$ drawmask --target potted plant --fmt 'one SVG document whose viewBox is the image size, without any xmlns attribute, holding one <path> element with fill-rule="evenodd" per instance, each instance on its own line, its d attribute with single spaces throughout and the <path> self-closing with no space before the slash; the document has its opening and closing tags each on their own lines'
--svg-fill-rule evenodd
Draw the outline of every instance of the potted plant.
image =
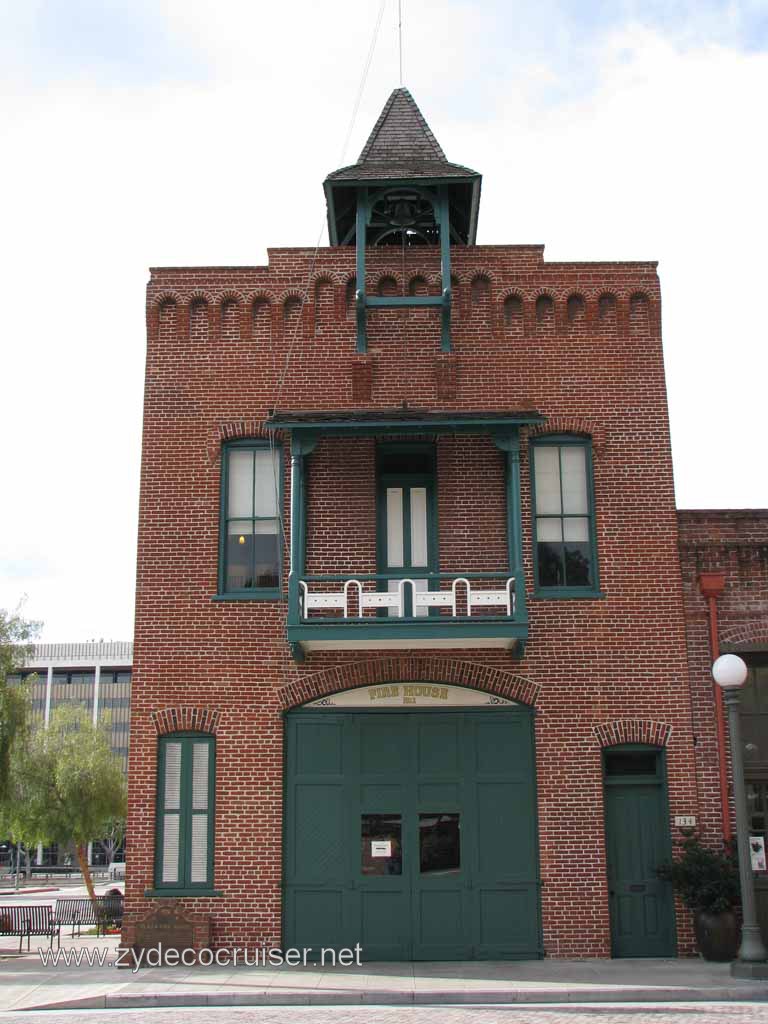
<svg viewBox="0 0 768 1024">
<path fill-rule="evenodd" d="M 738 949 L 740 932 L 739 923 L 734 908 L 740 902 L 740 889 L 737 859 L 733 850 L 715 850 L 702 844 L 697 837 L 691 835 L 684 839 L 681 845 L 682 852 L 678 858 L 657 868 L 657 875 L 662 879 L 669 881 L 685 906 L 694 911 L 694 931 L 698 948 L 705 959 L 711 961 L 729 961 L 735 959 Z"/>
</svg>

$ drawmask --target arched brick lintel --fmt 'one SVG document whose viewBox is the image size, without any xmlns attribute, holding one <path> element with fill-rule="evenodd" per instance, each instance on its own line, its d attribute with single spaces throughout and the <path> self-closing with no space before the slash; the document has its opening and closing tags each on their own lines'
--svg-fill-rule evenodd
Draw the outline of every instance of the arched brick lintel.
<svg viewBox="0 0 768 1024">
<path fill-rule="evenodd" d="M 220 715 L 219 711 L 207 708 L 187 706 L 165 708 L 151 712 L 151 719 L 159 736 L 182 731 L 191 731 L 216 734 L 218 727 Z"/>
<path fill-rule="evenodd" d="M 664 747 L 668 745 L 672 732 L 672 727 L 666 723 L 650 720 L 626 719 L 618 719 L 593 726 L 593 730 L 600 746 L 604 748 L 624 744 L 641 743 Z"/>
<path fill-rule="evenodd" d="M 506 671 L 460 660 L 431 657 L 402 656 L 344 664 L 299 678 L 279 690 L 279 698 L 283 709 L 289 709 L 330 694 L 362 686 L 402 682 L 425 682 L 442 683 L 478 689 L 531 706 L 535 705 L 541 687 L 529 679 Z"/>
<path fill-rule="evenodd" d="M 552 434 L 570 434 L 585 435 L 591 437 L 593 444 L 593 448 L 597 454 L 602 451 L 606 444 L 606 435 L 603 427 L 586 418 L 567 415 L 550 416 L 544 424 L 533 426 L 529 431 L 528 437 L 532 438 Z"/>
<path fill-rule="evenodd" d="M 721 634 L 720 643 L 729 647 L 737 648 L 741 645 L 765 645 L 768 649 L 768 623 L 763 619 L 758 621 L 744 623 L 724 628 Z"/>
</svg>

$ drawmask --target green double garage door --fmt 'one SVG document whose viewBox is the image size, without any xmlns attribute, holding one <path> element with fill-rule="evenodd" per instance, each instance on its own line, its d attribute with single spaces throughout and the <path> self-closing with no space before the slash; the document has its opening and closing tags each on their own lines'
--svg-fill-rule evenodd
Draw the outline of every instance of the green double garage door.
<svg viewBox="0 0 768 1024">
<path fill-rule="evenodd" d="M 542 956 L 539 895 L 535 773 L 532 716 L 525 708 L 495 708 L 449 711 L 295 711 L 286 718 L 286 786 L 284 852 L 284 946 L 313 949 L 352 947 L 359 942 L 365 960 L 531 959 Z"/>
</svg>

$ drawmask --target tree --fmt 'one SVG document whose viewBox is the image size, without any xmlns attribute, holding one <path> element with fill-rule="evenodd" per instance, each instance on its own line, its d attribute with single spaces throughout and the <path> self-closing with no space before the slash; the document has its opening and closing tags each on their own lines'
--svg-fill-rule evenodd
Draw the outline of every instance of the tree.
<svg viewBox="0 0 768 1024">
<path fill-rule="evenodd" d="M 0 808 L 7 797 L 13 745 L 16 739 L 23 740 L 29 727 L 30 711 L 28 688 L 8 685 L 8 676 L 20 670 L 34 652 L 33 638 L 39 633 L 41 624 L 23 619 L 18 608 L 13 613 L 0 609 Z"/>
<path fill-rule="evenodd" d="M 14 847 L 15 861 L 15 888 L 19 887 L 22 857 L 24 855 L 28 870 L 30 863 L 30 848 L 36 843 L 37 839 L 33 824 L 29 819 L 27 812 L 27 796 L 24 789 L 24 781 L 22 773 L 19 769 L 20 759 L 24 757 L 26 734 L 22 738 L 17 734 L 11 753 L 12 763 L 10 772 L 6 779 L 6 792 L 4 801 L 0 806 L 0 835 L 9 838 Z"/>
<path fill-rule="evenodd" d="M 126 830 L 126 821 L 125 817 L 120 816 L 116 817 L 112 817 L 104 823 L 99 841 L 105 853 L 108 863 L 112 863 L 119 848 L 124 841 Z"/>
<path fill-rule="evenodd" d="M 56 708 L 51 715 L 47 729 L 36 730 L 28 737 L 24 750 L 13 759 L 12 771 L 13 813 L 19 832 L 28 840 L 46 843 L 74 843 L 78 861 L 90 898 L 96 900 L 87 857 L 87 844 L 103 835 L 105 824 L 112 818 L 124 817 L 126 812 L 126 788 L 121 762 L 110 748 L 108 721 L 95 726 L 84 707 L 76 705 Z"/>
</svg>

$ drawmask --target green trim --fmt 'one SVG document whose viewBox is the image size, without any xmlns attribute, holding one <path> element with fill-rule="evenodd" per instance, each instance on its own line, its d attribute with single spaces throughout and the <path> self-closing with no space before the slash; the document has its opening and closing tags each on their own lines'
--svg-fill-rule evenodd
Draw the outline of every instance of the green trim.
<svg viewBox="0 0 768 1024">
<path fill-rule="evenodd" d="M 188 897 L 191 896 L 203 898 L 216 898 L 223 897 L 224 893 L 220 890 L 206 889 L 192 889 L 177 889 L 171 891 L 167 889 L 145 889 L 143 895 L 148 898 L 164 898 L 171 899 L 184 896 Z"/>
<path fill-rule="evenodd" d="M 366 305 L 369 309 L 378 307 L 389 308 L 407 307 L 411 306 L 420 307 L 438 307 L 442 306 L 443 302 L 442 298 L 437 296 L 371 296 L 366 298 Z"/>
<path fill-rule="evenodd" d="M 284 495 L 284 469 L 282 444 L 273 441 L 248 438 L 229 441 L 223 444 L 221 452 L 220 498 L 219 507 L 218 592 L 211 600 L 276 600 L 282 598 L 283 576 L 283 559 L 281 537 L 281 524 L 283 517 Z M 226 585 L 226 560 L 229 463 L 229 453 L 236 450 L 272 450 L 277 454 L 278 466 L 278 489 L 276 515 L 272 517 L 251 517 L 256 521 L 270 521 L 274 518 L 278 523 L 278 588 L 252 588 L 237 590 L 227 590 Z"/>
<path fill-rule="evenodd" d="M 342 640 L 352 642 L 393 639 L 427 640 L 444 639 L 488 638 L 528 639 L 528 621 L 503 621 L 473 616 L 458 621 L 446 622 L 434 617 L 425 616 L 408 620 L 400 619 L 366 619 L 364 626 L 361 620 L 341 620 L 336 623 L 317 622 L 287 627 L 288 641 L 293 644 L 305 641 Z"/>
<path fill-rule="evenodd" d="M 520 446 L 519 429 L 516 428 L 508 434 L 497 433 L 492 436 L 495 446 L 505 453 L 505 473 L 507 536 L 509 575 L 515 578 L 515 617 L 526 617 L 526 598 L 523 560 L 521 487 L 520 470 Z"/>
<path fill-rule="evenodd" d="M 581 435 L 561 434 L 539 435 L 530 441 L 531 531 L 533 550 L 534 596 L 538 598 L 564 599 L 581 598 L 601 598 L 605 595 L 600 591 L 594 487 L 594 473 L 591 438 Z M 539 582 L 539 562 L 538 555 L 535 468 L 536 449 L 542 447 L 552 447 L 561 448 L 567 446 L 582 447 L 585 452 L 585 466 L 588 510 L 587 515 L 577 518 L 588 518 L 592 583 L 584 586 L 542 586 Z M 559 515 L 550 518 L 559 518 L 562 523 L 567 516 Z M 560 484 L 562 492 L 562 472 L 560 472 Z"/>
<path fill-rule="evenodd" d="M 216 743 L 214 735 L 193 731 L 182 731 L 160 736 L 158 742 L 154 873 L 156 890 L 164 895 L 195 894 L 211 889 L 214 865 L 213 860 L 215 837 L 214 829 L 215 817 L 215 775 Z M 170 743 L 179 743 L 181 747 L 179 817 L 179 844 L 178 881 L 170 883 L 162 882 L 163 839 L 165 816 L 165 784 L 167 749 Z M 208 745 L 208 806 L 204 812 L 194 811 L 192 801 L 192 787 L 193 779 L 192 762 L 194 746 L 201 743 Z M 191 881 L 192 831 L 192 822 L 195 816 L 204 813 L 207 818 L 207 845 L 206 882 L 196 883 Z"/>
<path fill-rule="evenodd" d="M 522 425 L 537 425 L 545 422 L 545 417 L 535 411 L 486 417 L 475 414 L 465 415 L 454 413 L 443 416 L 414 416 L 395 419 L 303 420 L 293 419 L 290 412 L 280 415 L 273 415 L 266 423 L 268 431 L 285 430 L 291 432 L 292 437 L 308 434 L 321 436 L 333 435 L 374 436 L 390 434 L 401 435 L 405 433 L 431 434 L 444 433 L 486 433 L 497 434 Z"/>
</svg>

